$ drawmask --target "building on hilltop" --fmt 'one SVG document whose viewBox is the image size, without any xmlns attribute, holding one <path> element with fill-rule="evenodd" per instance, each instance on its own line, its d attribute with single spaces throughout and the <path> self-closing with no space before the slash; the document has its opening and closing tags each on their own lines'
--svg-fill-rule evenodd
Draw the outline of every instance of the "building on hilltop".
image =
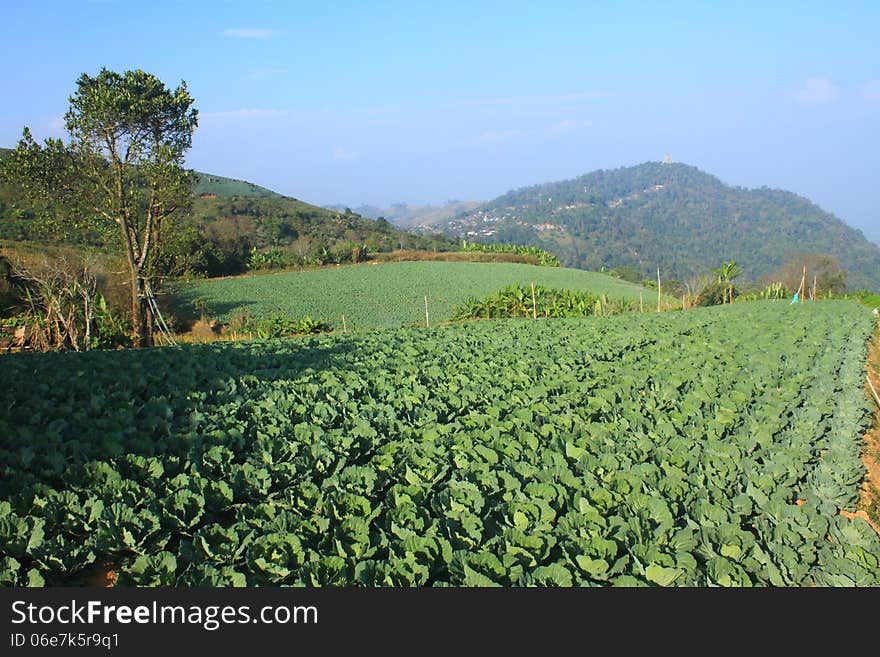
<svg viewBox="0 0 880 657">
<path fill-rule="evenodd" d="M 666 153 L 662 161 L 663 164 L 672 164 L 673 160 L 670 154 Z"/>
</svg>

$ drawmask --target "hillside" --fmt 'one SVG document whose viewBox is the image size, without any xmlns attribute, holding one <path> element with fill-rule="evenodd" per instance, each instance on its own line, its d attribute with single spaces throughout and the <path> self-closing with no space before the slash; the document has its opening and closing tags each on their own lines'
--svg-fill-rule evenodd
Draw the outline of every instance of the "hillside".
<svg viewBox="0 0 880 657">
<path fill-rule="evenodd" d="M 173 276 L 208 276 L 231 275 L 243 272 L 253 249 L 274 249 L 282 252 L 286 261 L 296 264 L 324 264 L 351 260 L 353 249 L 365 247 L 367 252 L 386 252 L 398 249 L 423 250 L 454 250 L 458 243 L 438 235 L 419 235 L 396 228 L 386 221 L 376 221 L 353 213 L 328 210 L 247 182 L 192 170 L 194 199 L 191 209 L 167 224 L 165 237 L 166 255 L 161 264 L 163 273 Z M 21 242 L 48 242 L 97 247 L 116 246 L 116 230 L 107 233 L 96 230 L 47 233 L 13 191 L 0 185 L 0 239 Z M 9 149 L 0 149 L 0 158 L 9 153 Z"/>
<path fill-rule="evenodd" d="M 479 241 L 494 241 L 535 244 L 557 253 L 566 266 L 594 269 L 634 266 L 647 276 L 660 265 L 669 276 L 683 280 L 706 273 L 724 261 L 735 259 L 753 281 L 778 269 L 793 253 L 821 253 L 836 256 L 847 273 L 849 288 L 880 288 L 880 247 L 868 241 L 860 232 L 801 196 L 768 187 L 749 189 L 725 185 L 717 178 L 688 165 L 650 162 L 631 167 L 597 171 L 569 180 L 513 190 L 470 211 L 436 223 L 432 226 L 452 236 Z"/>
<path fill-rule="evenodd" d="M 283 196 L 275 192 L 249 182 L 205 173 L 194 172 L 195 180 L 192 191 L 198 196 L 244 196 L 277 198 Z"/>
<path fill-rule="evenodd" d="M 517 264 L 454 262 L 402 262 L 377 265 L 371 264 L 295 272 L 236 277 L 204 281 L 183 286 L 178 291 L 176 305 L 178 312 L 192 312 L 193 302 L 198 299 L 206 305 L 208 314 L 222 320 L 243 309 L 256 316 L 265 316 L 281 311 L 292 317 L 308 316 L 338 326 L 344 313 L 349 328 L 374 328 L 423 323 L 425 318 L 424 297 L 428 296 L 429 314 L 432 322 L 440 322 L 449 318 L 454 308 L 471 297 L 482 298 L 514 283 L 529 287 L 531 282 L 549 287 L 586 291 L 619 299 L 638 301 L 640 292 L 648 299 L 656 299 L 656 292 L 649 292 L 637 285 L 598 273 L 569 269 Z"/>
</svg>

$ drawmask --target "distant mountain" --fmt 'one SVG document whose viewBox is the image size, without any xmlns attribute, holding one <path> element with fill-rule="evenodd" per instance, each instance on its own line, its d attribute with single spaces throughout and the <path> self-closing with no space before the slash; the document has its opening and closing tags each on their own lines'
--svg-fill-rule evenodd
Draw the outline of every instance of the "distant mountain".
<svg viewBox="0 0 880 657">
<path fill-rule="evenodd" d="M 480 206 L 481 201 L 449 201 L 444 206 L 422 205 L 412 205 L 405 203 L 396 203 L 384 208 L 370 205 L 359 205 L 350 209 L 357 214 L 374 219 L 381 217 L 400 227 L 415 229 L 421 231 L 428 230 L 431 225 L 451 218 L 461 213 L 468 212 Z M 336 204 L 323 207 L 343 212 L 347 206 Z"/>
<path fill-rule="evenodd" d="M 527 187 L 511 191 L 472 210 L 432 223 L 432 227 L 457 238 L 482 241 L 536 244 L 559 255 L 564 265 L 595 270 L 634 266 L 647 276 L 661 267 L 669 277 L 685 280 L 704 273 L 734 258 L 752 281 L 775 271 L 794 253 L 821 253 L 835 256 L 846 271 L 849 289 L 865 288 L 880 289 L 880 248 L 858 231 L 798 194 L 766 187 L 751 189 L 726 185 L 715 177 L 686 164 L 650 162 L 630 167 L 595 171 L 571 180 Z"/>
</svg>

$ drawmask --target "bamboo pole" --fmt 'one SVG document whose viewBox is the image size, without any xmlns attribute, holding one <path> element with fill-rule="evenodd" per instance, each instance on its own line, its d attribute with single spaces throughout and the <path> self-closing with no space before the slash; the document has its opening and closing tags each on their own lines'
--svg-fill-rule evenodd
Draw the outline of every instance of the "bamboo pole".
<svg viewBox="0 0 880 657">
<path fill-rule="evenodd" d="M 533 307 L 533 319 L 537 320 L 536 305 L 535 285 L 533 281 L 531 284 L 532 301 Z"/>
<path fill-rule="evenodd" d="M 345 318 L 344 314 L 341 315 L 341 316 L 343 328 L 343 333 L 347 333 L 347 330 Z"/>
<path fill-rule="evenodd" d="M 817 275 L 814 275 L 814 280 L 812 292 L 811 296 L 811 300 L 814 301 L 816 300 L 817 279 Z"/>
<path fill-rule="evenodd" d="M 644 313 L 644 306 L 643 297 L 643 293 L 644 292 L 640 291 L 640 313 Z"/>
<path fill-rule="evenodd" d="M 660 266 L 657 270 L 658 280 L 658 293 L 657 312 L 662 312 L 661 302 L 662 298 L 661 293 L 661 281 Z"/>
<path fill-rule="evenodd" d="M 428 302 L 428 298 L 426 294 L 424 297 L 425 310 L 426 326 L 426 327 L 430 327 L 429 321 Z"/>
</svg>

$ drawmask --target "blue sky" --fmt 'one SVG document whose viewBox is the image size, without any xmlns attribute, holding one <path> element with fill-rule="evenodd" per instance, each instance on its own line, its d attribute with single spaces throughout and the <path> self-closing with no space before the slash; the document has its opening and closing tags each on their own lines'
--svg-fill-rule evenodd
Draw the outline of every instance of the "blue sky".
<svg viewBox="0 0 880 657">
<path fill-rule="evenodd" d="M 80 73 L 140 68 L 157 75 L 170 87 L 185 79 L 201 114 L 187 166 L 251 181 L 316 204 L 444 203 L 447 199 L 488 199 L 519 186 L 569 178 L 594 170 L 660 160 L 666 152 L 735 185 L 780 187 L 802 194 L 880 242 L 880 38 L 880 2 L 867 2 L 429 2 L 283 2 L 117 1 L 1 2 L 0 145 L 13 146 L 27 124 L 37 136 L 63 136 L 60 119 Z"/>
</svg>

